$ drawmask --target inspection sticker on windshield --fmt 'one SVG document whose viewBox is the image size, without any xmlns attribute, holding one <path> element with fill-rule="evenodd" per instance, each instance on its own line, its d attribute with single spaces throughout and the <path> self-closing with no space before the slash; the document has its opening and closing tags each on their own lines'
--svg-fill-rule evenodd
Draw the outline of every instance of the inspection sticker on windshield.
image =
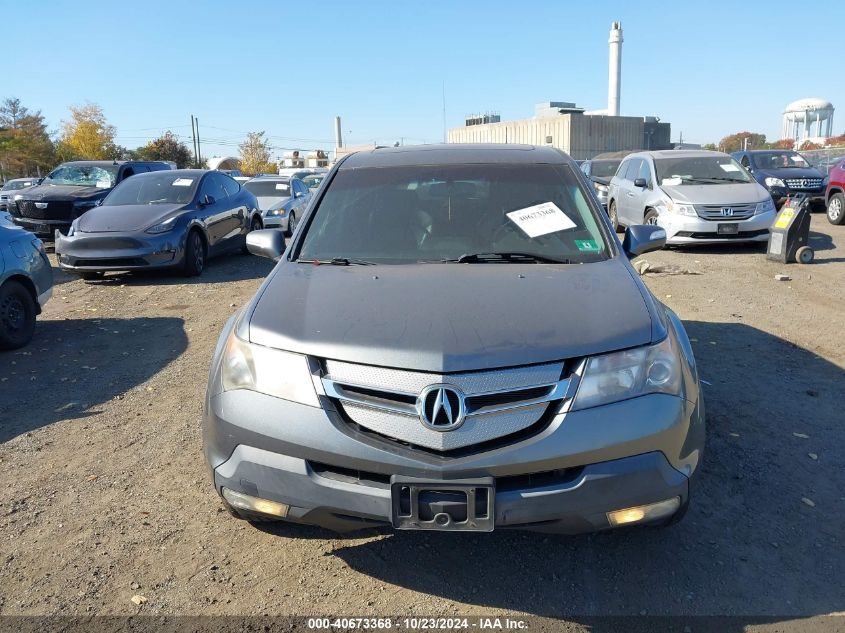
<svg viewBox="0 0 845 633">
<path fill-rule="evenodd" d="M 193 179 L 183 178 L 177 178 L 172 184 L 174 186 L 187 187 L 193 183 Z"/>
<path fill-rule="evenodd" d="M 288 189 L 288 185 L 286 184 L 280 183 L 275 185 L 275 189 L 278 190 L 286 191 Z"/>
<path fill-rule="evenodd" d="M 733 164 L 727 163 L 729 164 L 719 164 L 720 168 L 726 172 L 738 172 L 740 168 Z"/>
<path fill-rule="evenodd" d="M 595 240 L 589 239 L 587 240 L 574 240 L 575 245 L 578 250 L 584 252 L 598 252 L 600 249 L 598 245 Z"/>
<path fill-rule="evenodd" d="M 531 238 L 573 228 L 577 225 L 556 205 L 552 202 L 547 202 L 506 213 L 507 217 Z"/>
<path fill-rule="evenodd" d="M 109 188 L 112 186 L 111 182 L 107 180 L 103 180 L 105 181 L 97 181 L 95 186 L 97 187 L 95 188 L 105 188 L 103 189 Z"/>
</svg>

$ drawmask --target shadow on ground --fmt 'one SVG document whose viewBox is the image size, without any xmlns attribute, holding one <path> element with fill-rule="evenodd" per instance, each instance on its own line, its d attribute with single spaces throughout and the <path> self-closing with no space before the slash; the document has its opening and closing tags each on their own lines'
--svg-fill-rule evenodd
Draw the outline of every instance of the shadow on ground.
<svg viewBox="0 0 845 633">
<path fill-rule="evenodd" d="M 58 421 L 88 417 L 96 414 L 98 405 L 119 396 L 149 379 L 181 354 L 188 346 L 182 318 L 152 317 L 128 319 L 75 319 L 38 321 L 33 342 L 19 350 L 0 353 L 0 444 L 22 434 Z"/>
<path fill-rule="evenodd" d="M 663 529 L 637 529 L 589 536 L 561 537 L 502 530 L 489 534 L 397 532 L 373 539 L 378 531 L 341 537 L 333 553 L 351 568 L 393 586 L 462 603 L 560 618 L 617 615 L 739 615 L 744 617 L 720 621 L 721 631 L 741 631 L 746 624 L 845 611 L 841 570 L 845 568 L 842 526 L 845 522 L 845 493 L 842 488 L 845 448 L 840 411 L 845 397 L 845 371 L 810 352 L 744 324 L 689 322 L 687 328 L 695 349 L 705 389 L 708 417 L 706 461 L 694 486 L 691 510 L 679 525 Z M 266 529 L 293 538 L 339 538 L 323 530 L 282 525 Z"/>
</svg>

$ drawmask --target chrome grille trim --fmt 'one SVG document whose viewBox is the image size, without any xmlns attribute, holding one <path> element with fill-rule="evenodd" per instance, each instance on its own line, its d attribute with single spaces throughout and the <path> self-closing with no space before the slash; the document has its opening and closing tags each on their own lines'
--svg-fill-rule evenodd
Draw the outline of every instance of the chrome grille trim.
<svg viewBox="0 0 845 633">
<path fill-rule="evenodd" d="M 792 179 L 785 179 L 784 182 L 790 189 L 816 189 L 822 186 L 823 179 L 817 178 L 796 178 Z"/>
<path fill-rule="evenodd" d="M 351 421 L 388 438 L 439 451 L 458 449 L 507 436 L 530 427 L 542 418 L 551 402 L 563 402 L 562 410 L 566 410 L 575 394 L 580 373 L 576 371 L 561 379 L 565 365 L 561 362 L 533 366 L 451 374 L 440 374 L 358 365 L 336 361 L 325 361 L 326 372 L 320 380 L 324 394 L 338 403 Z M 422 406 L 421 394 L 428 386 L 445 383 L 461 390 L 465 398 L 465 422 L 454 429 L 445 432 L 429 429 L 421 422 Z M 503 396 L 497 403 L 496 396 Z"/>
<path fill-rule="evenodd" d="M 712 221 L 721 221 L 742 220 L 747 219 L 754 215 L 757 205 L 755 202 L 748 204 L 729 204 L 707 205 L 694 205 L 696 212 L 700 218 Z M 723 208 L 728 208 L 732 209 L 732 215 L 728 216 L 722 214 Z"/>
</svg>

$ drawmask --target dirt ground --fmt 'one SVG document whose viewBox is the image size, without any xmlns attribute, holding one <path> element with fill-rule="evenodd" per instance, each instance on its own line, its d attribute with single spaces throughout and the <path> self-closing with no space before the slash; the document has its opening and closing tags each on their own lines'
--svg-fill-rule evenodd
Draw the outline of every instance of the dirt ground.
<svg viewBox="0 0 845 633">
<path fill-rule="evenodd" d="M 240 255 L 213 260 L 202 278 L 187 280 L 171 275 L 110 276 L 101 282 L 84 282 L 56 271 L 55 295 L 40 318 L 34 341 L 21 351 L 0 354 L 0 614 L 203 614 L 465 615 L 523 613 L 578 620 L 598 615 L 745 615 L 748 623 L 767 615 L 798 631 L 804 618 L 845 611 L 845 426 L 845 226 L 835 227 L 816 214 L 811 235 L 817 258 L 813 266 L 781 265 L 766 261 L 762 248 L 733 247 L 650 253 L 644 279 L 656 295 L 684 318 L 701 368 L 708 414 L 708 451 L 689 514 L 681 524 L 664 530 L 639 530 L 569 538 L 505 531 L 485 535 L 366 532 L 345 536 L 298 526 L 253 526 L 225 514 L 210 484 L 201 455 L 200 418 L 208 365 L 217 336 L 227 317 L 248 300 L 272 266 L 266 260 Z"/>
</svg>

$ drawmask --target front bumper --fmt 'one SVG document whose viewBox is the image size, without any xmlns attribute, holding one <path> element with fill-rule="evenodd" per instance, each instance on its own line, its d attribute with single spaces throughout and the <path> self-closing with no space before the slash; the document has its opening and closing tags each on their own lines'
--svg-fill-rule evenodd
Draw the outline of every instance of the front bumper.
<svg viewBox="0 0 845 633">
<path fill-rule="evenodd" d="M 44 241 L 53 241 L 56 230 L 60 231 L 63 235 L 67 233 L 71 225 L 71 221 L 59 220 L 42 220 L 11 216 L 13 223 L 26 229 L 32 232 Z"/>
<path fill-rule="evenodd" d="M 826 186 L 816 189 L 798 189 L 794 190 L 784 187 L 770 187 L 769 191 L 778 209 L 782 206 L 790 195 L 801 194 L 807 195 L 811 203 L 825 203 Z"/>
<path fill-rule="evenodd" d="M 183 235 L 170 232 L 164 234 L 156 235 L 132 233 L 128 234 L 114 233 L 79 233 L 73 236 L 57 235 L 55 245 L 55 250 L 60 268 L 70 271 L 93 272 L 123 271 L 167 268 L 180 265 L 183 255 Z"/>
<path fill-rule="evenodd" d="M 270 215 L 265 212 L 262 216 L 262 220 L 264 228 L 279 228 L 285 231 L 289 230 L 288 229 L 289 215 L 286 211 L 283 215 Z"/>
<path fill-rule="evenodd" d="M 776 212 L 770 211 L 765 213 L 757 214 L 746 220 L 731 220 L 726 218 L 724 222 L 703 219 L 698 217 L 685 216 L 677 213 L 663 212 L 658 217 L 658 224 L 667 230 L 667 244 L 673 245 L 710 244 L 740 242 L 767 242 L 769 235 L 769 229 L 776 217 Z M 717 233 L 719 224 L 737 224 L 737 233 L 725 235 Z"/>
<path fill-rule="evenodd" d="M 225 488 L 290 506 L 286 519 L 342 531 L 391 522 L 390 476 L 394 475 L 421 478 L 431 482 L 490 477 L 496 479 L 495 527 L 571 533 L 609 529 L 606 512 L 678 497 L 684 505 L 689 495 L 689 481 L 699 463 L 704 440 L 703 413 L 698 406 L 675 396 L 656 394 L 586 410 L 559 414 L 534 436 L 474 454 L 446 457 L 408 448 L 361 432 L 346 424 L 330 404 L 322 409 L 300 405 L 257 393 L 239 390 L 219 394 L 207 400 L 204 423 L 204 450 L 218 494 Z"/>
</svg>

